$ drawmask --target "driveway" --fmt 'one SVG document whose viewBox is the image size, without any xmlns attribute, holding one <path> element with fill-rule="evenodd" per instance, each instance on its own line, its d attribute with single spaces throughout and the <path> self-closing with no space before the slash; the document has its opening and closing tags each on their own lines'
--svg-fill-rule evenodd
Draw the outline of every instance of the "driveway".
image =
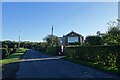
<svg viewBox="0 0 120 80">
<path fill-rule="evenodd" d="M 39 53 L 33 50 L 28 50 L 24 55 L 22 61 L 20 63 L 19 69 L 17 73 L 17 78 L 117 78 L 116 76 L 106 73 L 99 71 L 95 69 L 80 65 L 61 59 L 63 57 L 58 56 L 54 57 L 46 55 L 41 52 L 42 53 Z"/>
</svg>

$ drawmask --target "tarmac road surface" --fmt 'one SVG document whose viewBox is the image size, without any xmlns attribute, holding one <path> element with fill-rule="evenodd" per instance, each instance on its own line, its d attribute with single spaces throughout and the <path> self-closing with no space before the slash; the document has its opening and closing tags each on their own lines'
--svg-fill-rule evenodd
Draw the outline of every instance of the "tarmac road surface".
<svg viewBox="0 0 120 80">
<path fill-rule="evenodd" d="M 84 66 L 77 64 L 61 59 L 63 57 L 57 56 L 55 57 L 46 55 L 41 52 L 42 53 L 39 53 L 33 50 L 29 50 L 24 54 L 23 58 L 20 63 L 19 69 L 17 73 L 17 78 L 117 78 L 116 76 L 100 71 L 99 71 L 95 69 Z"/>
</svg>

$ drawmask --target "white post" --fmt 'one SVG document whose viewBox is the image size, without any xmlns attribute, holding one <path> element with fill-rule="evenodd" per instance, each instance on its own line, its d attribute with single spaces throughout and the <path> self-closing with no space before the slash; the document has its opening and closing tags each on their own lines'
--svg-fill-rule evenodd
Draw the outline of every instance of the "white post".
<svg viewBox="0 0 120 80">
<path fill-rule="evenodd" d="M 63 45 L 61 45 L 61 49 L 62 51 L 60 52 L 63 52 L 63 47 L 64 49 Z"/>
</svg>

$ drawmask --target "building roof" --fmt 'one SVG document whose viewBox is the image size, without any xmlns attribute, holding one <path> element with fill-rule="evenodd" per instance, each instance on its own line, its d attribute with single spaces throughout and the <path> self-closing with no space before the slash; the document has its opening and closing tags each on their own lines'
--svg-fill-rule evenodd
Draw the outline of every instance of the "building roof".
<svg viewBox="0 0 120 80">
<path fill-rule="evenodd" d="M 71 32 L 65 35 L 66 36 L 70 36 L 68 35 L 74 34 L 78 36 L 83 36 L 73 31 L 71 31 Z"/>
</svg>

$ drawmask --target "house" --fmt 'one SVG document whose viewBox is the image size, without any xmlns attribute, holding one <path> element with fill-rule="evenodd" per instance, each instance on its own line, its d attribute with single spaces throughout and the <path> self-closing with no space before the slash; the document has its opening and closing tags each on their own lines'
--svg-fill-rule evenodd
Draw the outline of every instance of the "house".
<svg viewBox="0 0 120 80">
<path fill-rule="evenodd" d="M 60 41 L 59 45 L 61 45 L 65 46 L 71 44 L 77 43 L 78 44 L 82 44 L 84 39 L 83 36 L 73 31 L 71 31 L 71 32 L 65 35 L 62 36 L 64 37 L 59 37 L 59 41 Z"/>
</svg>

